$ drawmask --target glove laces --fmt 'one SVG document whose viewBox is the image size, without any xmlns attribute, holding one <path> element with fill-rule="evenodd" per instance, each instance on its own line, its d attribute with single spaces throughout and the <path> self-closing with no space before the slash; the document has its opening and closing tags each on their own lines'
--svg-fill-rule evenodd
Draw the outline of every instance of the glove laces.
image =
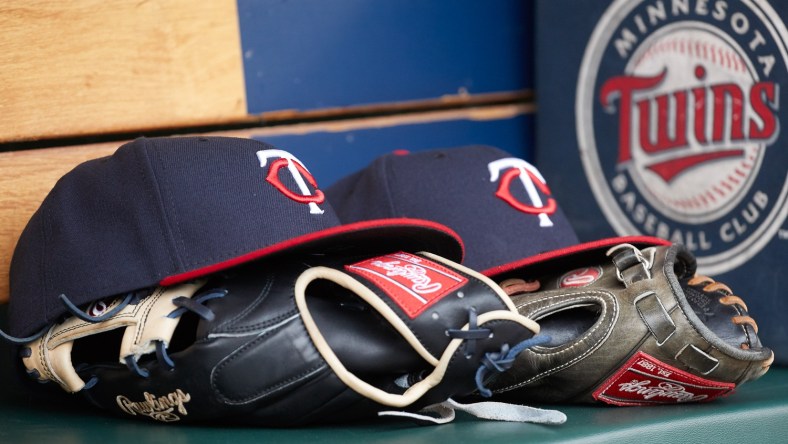
<svg viewBox="0 0 788 444">
<path fill-rule="evenodd" d="M 511 422 L 524 422 L 555 425 L 564 423 L 567 418 L 565 414 L 556 410 L 541 409 L 528 406 L 496 402 L 480 402 L 469 404 L 462 404 L 450 398 L 443 402 L 426 407 L 418 412 L 398 411 L 379 411 L 378 417 L 397 417 L 408 418 L 422 424 L 444 424 L 454 421 L 457 411 L 463 411 L 478 418 Z M 528 348 L 549 342 L 551 338 L 547 335 L 536 335 L 511 347 L 505 343 L 499 352 L 487 352 L 482 359 L 482 364 L 477 370 L 475 377 L 476 388 L 483 397 L 490 397 L 493 393 L 483 384 L 489 374 L 505 372 L 511 368 L 519 354 Z M 449 337 L 466 340 L 464 352 L 467 359 L 472 358 L 476 341 L 489 337 L 492 333 L 490 329 L 478 328 L 475 308 L 470 308 L 468 330 L 451 329 L 446 332 Z M 409 388 L 412 384 L 411 375 L 405 375 L 396 382 L 401 388 Z M 415 379 L 421 379 L 420 374 Z"/>
<path fill-rule="evenodd" d="M 490 374 L 505 372 L 511 368 L 517 356 L 526 349 L 549 342 L 551 338 L 546 335 L 536 335 L 511 347 L 505 343 L 499 352 L 487 352 L 481 359 L 482 363 L 475 375 L 475 380 L 478 391 L 484 397 L 490 397 L 493 393 L 483 384 Z M 476 309 L 472 307 L 468 309 L 468 329 L 447 329 L 446 334 L 453 339 L 464 339 L 463 350 L 466 359 L 472 358 L 475 352 L 477 341 L 492 337 L 492 330 L 487 328 L 479 328 L 478 323 L 478 317 Z"/>
<path fill-rule="evenodd" d="M 103 322 L 118 314 L 129 305 L 136 305 L 145 297 L 150 294 L 150 288 L 127 293 L 117 306 L 106 312 L 108 305 L 105 301 L 98 301 L 90 304 L 86 310 L 79 309 L 65 294 L 59 295 L 59 299 L 68 313 L 86 322 L 95 324 Z M 227 290 L 214 289 L 205 291 L 193 298 L 183 296 L 175 298 L 172 302 L 178 307 L 167 315 L 168 318 L 177 318 L 188 312 L 193 313 L 207 321 L 213 320 L 215 316 L 212 310 L 204 304 L 208 301 L 223 297 L 227 294 Z M 0 337 L 13 344 L 24 345 L 36 340 L 43 336 L 51 327 L 47 326 L 29 337 L 13 337 L 0 329 Z M 175 363 L 168 354 L 166 344 L 162 341 L 155 341 L 155 353 L 157 361 L 170 369 L 175 368 Z M 140 366 L 135 356 L 125 356 L 124 361 L 129 370 L 141 377 L 145 378 L 149 377 L 149 371 Z M 92 388 L 99 381 L 94 374 L 85 384 L 83 390 Z M 19 353 L 21 357 L 29 357 L 33 351 L 28 347 L 22 347 Z M 40 376 L 36 370 L 28 371 L 28 375 L 38 380 Z M 80 371 L 87 368 L 88 364 L 81 364 L 74 369 Z M 44 383 L 49 381 L 40 381 Z"/>
<path fill-rule="evenodd" d="M 509 370 L 514 363 L 517 356 L 526 349 L 549 342 L 552 339 L 547 335 L 540 334 L 521 342 L 510 348 L 508 344 L 504 344 L 499 352 L 487 352 L 482 359 L 482 364 L 477 370 L 475 377 L 477 388 L 481 396 L 488 398 L 492 396 L 492 392 L 483 384 L 489 373 L 502 373 Z"/>
<path fill-rule="evenodd" d="M 708 276 L 700 275 L 696 275 L 687 281 L 689 285 L 705 285 L 702 289 L 705 292 L 721 292 L 725 294 L 717 300 L 724 305 L 733 306 L 738 309 L 740 308 L 747 312 L 748 310 L 746 303 L 739 297 L 733 294 L 733 291 L 726 285 L 716 281 Z M 731 320 L 735 325 L 750 325 L 757 335 L 758 331 L 758 326 L 754 319 L 748 315 L 744 314 L 732 317 Z"/>
<path fill-rule="evenodd" d="M 742 327 L 749 325 L 757 335 L 758 331 L 758 326 L 755 320 L 747 314 L 748 310 L 747 306 L 743 299 L 733 294 L 733 292 L 726 284 L 718 282 L 708 276 L 696 274 L 686 282 L 691 286 L 704 285 L 701 289 L 705 292 L 719 292 L 723 294 L 718 300 L 723 305 L 733 306 L 738 311 L 739 315 L 731 317 L 731 322 Z M 772 354 L 771 358 L 766 361 L 762 366 L 764 368 L 771 366 L 774 360 L 774 355 Z M 739 347 L 746 350 L 751 346 L 746 342 L 742 342 Z"/>
<path fill-rule="evenodd" d="M 469 359 L 474 355 L 477 341 L 488 338 L 492 335 L 492 330 L 485 328 L 479 328 L 477 323 L 478 315 L 476 309 L 472 307 L 468 309 L 469 315 L 468 328 L 467 330 L 459 329 L 450 329 L 446 330 L 446 335 L 453 339 L 460 339 L 464 340 L 463 345 L 465 357 Z"/>
</svg>

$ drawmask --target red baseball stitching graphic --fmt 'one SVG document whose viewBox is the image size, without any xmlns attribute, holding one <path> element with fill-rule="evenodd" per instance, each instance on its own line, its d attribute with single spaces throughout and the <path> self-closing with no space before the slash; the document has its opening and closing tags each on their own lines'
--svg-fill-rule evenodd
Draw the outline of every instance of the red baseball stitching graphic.
<svg viewBox="0 0 788 444">
<path fill-rule="evenodd" d="M 725 68 L 742 73 L 749 73 L 748 69 L 741 56 L 730 49 L 713 46 L 708 43 L 697 40 L 684 38 L 675 38 L 664 41 L 652 46 L 639 57 L 635 62 L 635 66 L 639 65 L 644 61 L 656 57 L 657 55 L 675 53 L 692 56 L 696 58 L 719 66 Z"/>
</svg>

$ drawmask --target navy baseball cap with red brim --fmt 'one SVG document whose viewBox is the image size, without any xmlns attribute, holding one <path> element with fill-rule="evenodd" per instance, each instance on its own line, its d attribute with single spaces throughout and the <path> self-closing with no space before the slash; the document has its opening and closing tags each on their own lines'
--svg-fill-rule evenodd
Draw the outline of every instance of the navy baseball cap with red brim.
<svg viewBox="0 0 788 444">
<path fill-rule="evenodd" d="M 640 247 L 670 244 L 663 239 L 647 236 L 614 237 L 580 244 L 570 223 L 561 210 L 558 197 L 551 193 L 547 179 L 530 163 L 495 147 L 474 145 L 409 153 L 401 152 L 380 156 L 363 169 L 345 177 L 327 189 L 326 193 L 343 221 L 354 222 L 383 217 L 412 217 L 430 220 L 449 226 L 462 237 L 465 247 L 465 265 L 495 279 L 511 271 L 534 270 L 555 260 L 571 255 L 579 261 L 589 257 L 597 257 L 600 251 L 625 242 Z"/>
<path fill-rule="evenodd" d="M 384 217 L 410 217 L 429 220 L 448 226 L 461 236 L 465 245 L 465 258 L 463 264 L 473 269 L 481 270 L 545 252 L 578 244 L 578 238 L 560 206 L 558 197 L 552 194 L 545 177 L 530 163 L 507 152 L 491 146 L 475 145 L 407 153 L 396 152 L 378 157 L 366 167 L 341 179 L 325 190 L 342 221 L 348 223 Z"/>
<path fill-rule="evenodd" d="M 458 262 L 463 258 L 463 244 L 456 233 L 440 223 L 410 218 L 390 218 L 342 224 L 305 165 L 291 154 L 260 141 L 225 137 L 177 137 L 169 138 L 140 138 L 119 148 L 113 155 L 80 164 L 60 179 L 31 218 L 20 237 L 13 256 L 10 273 L 10 334 L 24 337 L 57 320 L 66 312 L 60 294 L 77 306 L 121 294 L 160 285 L 170 285 L 218 272 L 247 262 L 304 253 L 331 254 L 371 254 L 398 250 L 429 251 Z"/>
</svg>

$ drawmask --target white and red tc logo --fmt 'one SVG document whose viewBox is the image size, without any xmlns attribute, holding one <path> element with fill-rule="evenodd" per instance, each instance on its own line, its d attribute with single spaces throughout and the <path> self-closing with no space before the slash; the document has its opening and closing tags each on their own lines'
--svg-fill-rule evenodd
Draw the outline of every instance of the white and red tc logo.
<svg viewBox="0 0 788 444">
<path fill-rule="evenodd" d="M 489 163 L 488 167 L 491 182 L 499 181 L 499 185 L 495 195 L 519 211 L 529 214 L 538 215 L 540 226 L 545 227 L 554 226 L 549 217 L 556 211 L 557 203 L 553 198 L 544 178 L 536 168 L 526 161 L 518 158 L 503 158 Z M 518 184 L 523 187 L 530 202 L 526 203 L 519 200 L 512 192 L 512 187 L 516 179 Z M 543 201 L 540 191 L 547 198 Z"/>
<path fill-rule="evenodd" d="M 311 214 L 323 214 L 324 210 L 317 206 L 325 201 L 324 193 L 318 189 L 316 181 L 301 161 L 288 152 L 276 149 L 260 150 L 256 153 L 262 168 L 268 167 L 266 181 L 288 198 L 299 203 L 307 204 Z M 299 192 L 295 192 L 287 187 L 281 180 L 279 174 L 281 169 L 285 169 L 295 182 Z M 314 188 L 314 194 L 308 187 L 307 182 Z"/>
</svg>

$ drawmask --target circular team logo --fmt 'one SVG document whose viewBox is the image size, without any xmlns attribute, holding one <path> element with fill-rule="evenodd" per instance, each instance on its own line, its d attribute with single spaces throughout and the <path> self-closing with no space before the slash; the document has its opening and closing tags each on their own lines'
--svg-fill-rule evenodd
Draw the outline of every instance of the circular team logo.
<svg viewBox="0 0 788 444">
<path fill-rule="evenodd" d="M 705 273 L 719 274 L 743 264 L 764 247 L 777 232 L 788 214 L 788 156 L 780 130 L 785 100 L 783 87 L 788 79 L 788 31 L 774 10 L 764 0 L 695 2 L 651 0 L 617 0 L 603 14 L 587 45 L 578 80 L 576 108 L 578 142 L 585 171 L 595 197 L 609 222 L 620 235 L 649 234 L 685 244 L 698 258 L 698 266 Z"/>
</svg>

